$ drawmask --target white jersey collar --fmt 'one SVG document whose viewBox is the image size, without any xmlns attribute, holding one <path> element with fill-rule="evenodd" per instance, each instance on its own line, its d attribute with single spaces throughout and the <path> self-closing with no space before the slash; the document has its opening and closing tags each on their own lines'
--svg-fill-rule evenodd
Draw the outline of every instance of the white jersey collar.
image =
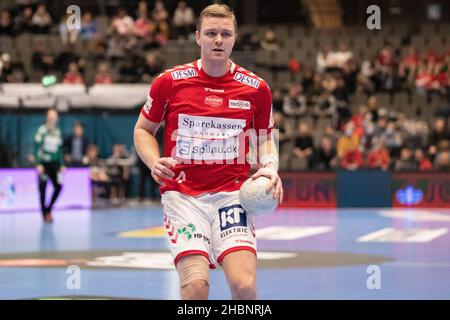
<svg viewBox="0 0 450 320">
<path fill-rule="evenodd" d="M 230 59 L 231 65 L 229 70 L 231 75 L 234 71 L 236 67 L 236 64 L 231 60 Z M 198 70 L 201 70 L 201 59 L 198 59 L 197 62 L 197 66 Z"/>
</svg>

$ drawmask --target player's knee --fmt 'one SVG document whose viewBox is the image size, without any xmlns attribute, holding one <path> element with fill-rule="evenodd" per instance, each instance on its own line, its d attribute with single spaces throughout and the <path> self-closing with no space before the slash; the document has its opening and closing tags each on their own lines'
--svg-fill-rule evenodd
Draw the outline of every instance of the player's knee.
<svg viewBox="0 0 450 320">
<path fill-rule="evenodd" d="M 244 277 L 240 279 L 233 284 L 232 285 L 232 289 L 233 297 L 234 299 L 245 300 L 249 300 L 256 299 L 256 282 L 254 277 L 250 276 L 246 277 Z"/>
<path fill-rule="evenodd" d="M 185 299 L 190 299 L 199 300 L 206 299 L 208 298 L 209 288 L 209 284 L 204 280 L 197 279 L 182 287 L 181 286 L 182 294 L 182 298 Z"/>
<path fill-rule="evenodd" d="M 204 257 L 199 255 L 191 255 L 193 256 L 188 256 L 181 259 L 178 262 L 176 267 L 179 274 L 180 282 L 180 286 L 182 293 L 182 299 L 206 299 L 208 295 L 209 287 L 209 264 L 208 260 Z"/>
</svg>

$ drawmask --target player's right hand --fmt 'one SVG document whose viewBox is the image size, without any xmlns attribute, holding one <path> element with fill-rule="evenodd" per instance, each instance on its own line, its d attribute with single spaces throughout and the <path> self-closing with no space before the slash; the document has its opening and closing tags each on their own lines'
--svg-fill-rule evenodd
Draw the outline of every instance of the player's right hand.
<svg viewBox="0 0 450 320">
<path fill-rule="evenodd" d="M 155 181 L 159 184 L 163 186 L 166 184 L 161 180 L 164 179 L 170 179 L 174 178 L 175 174 L 170 168 L 174 167 L 177 163 L 177 161 L 171 157 L 163 157 L 154 161 L 150 169 L 151 170 L 151 174 Z"/>
<path fill-rule="evenodd" d="M 45 173 L 44 172 L 44 167 L 41 165 L 37 165 L 36 168 L 39 174 Z"/>
</svg>

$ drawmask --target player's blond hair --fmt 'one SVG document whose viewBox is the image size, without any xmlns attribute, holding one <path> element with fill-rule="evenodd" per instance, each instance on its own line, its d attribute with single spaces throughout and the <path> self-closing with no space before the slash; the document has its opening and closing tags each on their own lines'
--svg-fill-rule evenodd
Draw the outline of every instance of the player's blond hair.
<svg viewBox="0 0 450 320">
<path fill-rule="evenodd" d="M 213 4 L 204 8 L 201 12 L 198 18 L 197 27 L 197 31 L 201 32 L 200 31 L 203 18 L 207 17 L 228 18 L 232 18 L 233 20 L 234 25 L 235 29 L 235 33 L 237 30 L 237 21 L 233 11 L 232 11 L 230 7 L 225 4 Z"/>
</svg>

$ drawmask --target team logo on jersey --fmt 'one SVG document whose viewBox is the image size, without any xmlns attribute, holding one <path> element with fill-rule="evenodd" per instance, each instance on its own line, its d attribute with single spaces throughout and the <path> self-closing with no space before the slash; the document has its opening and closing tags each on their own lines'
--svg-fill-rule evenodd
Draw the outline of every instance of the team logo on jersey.
<svg viewBox="0 0 450 320">
<path fill-rule="evenodd" d="M 189 69 L 175 71 L 171 72 L 172 79 L 174 80 L 189 79 L 187 78 L 197 77 L 198 75 L 197 71 L 193 68 L 189 68 Z"/>
<path fill-rule="evenodd" d="M 258 88 L 261 82 L 261 81 L 258 80 L 238 72 L 236 72 L 233 78 L 235 80 L 246 85 L 253 87 L 256 89 Z"/>
<path fill-rule="evenodd" d="M 224 207 L 219 209 L 220 227 L 221 231 L 224 231 L 228 229 L 237 227 L 246 228 L 247 226 L 246 212 L 239 203 L 233 205 Z"/>
<path fill-rule="evenodd" d="M 204 100 L 204 103 L 213 107 L 223 106 L 223 98 L 216 96 L 206 96 Z"/>
<path fill-rule="evenodd" d="M 229 108 L 236 109 L 242 109 L 249 110 L 250 108 L 250 103 L 249 101 L 239 100 L 234 100 L 230 99 L 229 102 Z"/>
<path fill-rule="evenodd" d="M 149 96 L 148 97 L 148 98 L 144 106 L 144 109 L 147 114 L 149 113 L 152 106 L 153 99 Z"/>
<path fill-rule="evenodd" d="M 206 88 L 204 88 L 206 92 L 217 93 L 224 93 L 225 90 L 223 89 L 215 89 L 204 87 Z"/>
</svg>

